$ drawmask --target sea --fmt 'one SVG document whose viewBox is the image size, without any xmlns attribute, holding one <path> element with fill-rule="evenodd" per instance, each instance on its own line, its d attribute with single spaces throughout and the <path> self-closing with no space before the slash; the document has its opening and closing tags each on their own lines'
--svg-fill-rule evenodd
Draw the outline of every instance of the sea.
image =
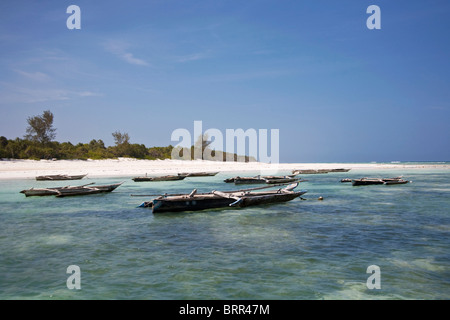
<svg viewBox="0 0 450 320">
<path fill-rule="evenodd" d="M 438 164 L 433 168 L 366 170 L 301 176 L 304 180 L 297 189 L 309 190 L 303 197 L 285 203 L 238 209 L 220 209 L 179 213 L 152 214 L 151 209 L 138 207 L 144 201 L 151 200 L 156 194 L 237 189 L 235 185 L 223 183 L 224 179 L 238 175 L 249 176 L 253 173 L 234 172 L 220 173 L 213 177 L 194 177 L 172 182 L 133 182 L 130 177 L 87 177 L 80 181 L 39 182 L 32 179 L 0 180 L 0 299 L 5 300 L 252 300 L 401 300 L 405 299 L 450 300 L 450 170 Z M 123 185 L 111 193 L 73 197 L 26 197 L 19 191 L 32 187 L 49 187 L 91 183 L 108 184 L 122 181 Z M 412 183 L 401 185 L 354 186 L 339 181 L 344 178 L 391 177 L 401 176 Z"/>
</svg>

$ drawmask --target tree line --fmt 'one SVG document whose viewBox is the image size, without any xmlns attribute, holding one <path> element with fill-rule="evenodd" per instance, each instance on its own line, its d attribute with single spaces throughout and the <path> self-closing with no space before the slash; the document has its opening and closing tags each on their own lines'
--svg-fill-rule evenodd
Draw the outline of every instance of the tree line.
<svg viewBox="0 0 450 320">
<path fill-rule="evenodd" d="M 50 110 L 46 110 L 41 115 L 29 117 L 27 120 L 28 125 L 26 129 L 26 133 L 23 138 L 9 139 L 0 135 L 0 158 L 29 159 L 79 159 L 83 160 L 90 159 L 105 159 L 121 157 L 128 157 L 140 159 L 166 159 L 171 157 L 172 146 L 147 148 L 144 144 L 131 144 L 129 134 L 117 131 L 112 134 L 115 142 L 114 146 L 105 146 L 104 141 L 94 139 L 87 143 L 72 144 L 71 142 L 61 142 L 54 141 L 56 134 L 56 130 L 53 125 L 54 115 Z"/>
<path fill-rule="evenodd" d="M 103 141 L 94 139 L 87 143 L 72 144 L 71 142 L 61 142 L 53 141 L 42 144 L 42 143 L 20 138 L 12 139 L 8 139 L 4 136 L 0 136 L 0 158 L 29 159 L 39 160 L 40 159 L 78 159 L 82 160 L 93 159 L 106 159 L 122 157 L 128 157 L 140 159 L 147 159 L 151 160 L 160 159 L 170 159 L 173 146 L 161 147 L 154 147 L 148 148 L 142 144 L 127 144 L 111 146 L 106 147 Z"/>
<path fill-rule="evenodd" d="M 114 146 L 105 146 L 104 141 L 94 139 L 87 143 L 72 144 L 71 142 L 60 142 L 54 141 L 56 134 L 56 130 L 53 126 L 54 117 L 52 112 L 48 110 L 41 115 L 26 118 L 28 125 L 26 129 L 26 133 L 23 138 L 9 139 L 0 135 L 0 159 L 4 158 L 23 159 L 32 159 L 36 160 L 45 159 L 83 160 L 92 159 L 96 160 L 123 157 L 152 160 L 161 159 L 170 159 L 172 154 L 173 146 L 171 145 L 164 147 L 153 147 L 149 148 L 142 144 L 131 144 L 129 134 L 116 131 L 112 133 L 115 144 Z M 207 149 L 210 143 L 207 138 L 199 137 L 200 142 L 203 150 Z M 249 161 L 248 156 L 240 156 L 234 155 L 235 161 Z M 190 159 L 194 159 L 194 145 L 186 151 L 191 153 Z M 223 153 L 223 161 L 225 161 L 226 153 Z"/>
</svg>

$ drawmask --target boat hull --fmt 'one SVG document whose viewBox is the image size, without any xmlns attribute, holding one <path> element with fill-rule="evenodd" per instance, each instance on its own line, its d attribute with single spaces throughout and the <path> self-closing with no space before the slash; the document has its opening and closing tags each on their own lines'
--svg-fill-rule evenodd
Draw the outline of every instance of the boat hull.
<svg viewBox="0 0 450 320">
<path fill-rule="evenodd" d="M 291 193 L 282 193 L 275 195 L 277 196 L 269 195 L 265 195 L 248 197 L 244 197 L 243 200 L 238 203 L 239 208 L 240 207 L 247 207 L 251 206 L 271 204 L 289 201 L 299 197 L 306 192 L 293 192 Z"/>
<path fill-rule="evenodd" d="M 61 175 L 49 175 L 45 176 L 37 176 L 36 179 L 38 181 L 56 181 L 75 180 L 80 180 L 86 176 L 87 175 L 77 175 L 73 176 Z"/>
<path fill-rule="evenodd" d="M 270 184 L 287 183 L 298 181 L 300 179 L 292 178 L 276 178 L 274 179 L 266 179 L 266 182 L 264 183 Z"/>
<path fill-rule="evenodd" d="M 355 186 L 375 185 L 385 184 L 383 180 L 362 180 L 358 179 L 360 180 L 352 180 L 352 185 Z"/>
<path fill-rule="evenodd" d="M 142 182 L 161 181 L 173 181 L 182 180 L 186 178 L 186 176 L 182 176 L 176 175 L 178 176 L 172 176 L 154 177 L 137 177 L 132 179 L 133 181 L 138 182 Z"/>
<path fill-rule="evenodd" d="M 232 196 L 228 198 L 210 194 L 205 196 L 183 197 L 163 197 L 157 198 L 149 202 L 144 203 L 141 207 L 151 207 L 153 213 L 177 212 L 192 211 L 199 211 L 209 209 L 232 208 L 237 208 L 285 202 L 295 199 L 306 193 L 306 191 L 290 192 L 278 192 L 273 192 L 248 194 L 239 198 L 239 200 Z"/>
<path fill-rule="evenodd" d="M 55 196 L 58 197 L 75 196 L 86 195 L 104 193 L 108 193 L 113 191 L 121 185 L 123 183 L 117 183 L 119 184 L 110 185 L 106 185 L 91 187 L 84 187 L 77 189 L 65 189 L 59 190 L 59 193 Z"/>
<path fill-rule="evenodd" d="M 215 198 L 199 200 L 193 199 L 188 199 L 172 201 L 163 199 L 154 199 L 152 202 L 152 212 L 155 213 L 174 212 L 193 211 L 197 211 L 209 209 L 222 208 L 227 208 L 232 203 L 236 200 L 227 198 L 213 197 Z"/>
<path fill-rule="evenodd" d="M 218 174 L 220 172 L 194 172 L 192 173 L 182 173 L 178 174 L 181 176 L 190 177 L 199 177 L 214 176 Z"/>
<path fill-rule="evenodd" d="M 403 180 L 399 180 L 397 181 L 393 180 L 391 181 L 385 181 L 384 184 L 387 185 L 393 185 L 404 184 L 409 183 L 409 181 Z"/>
<path fill-rule="evenodd" d="M 45 188 L 39 188 L 35 189 L 33 188 L 25 190 L 19 191 L 27 197 L 34 196 L 54 196 L 59 197 L 72 196 L 93 194 L 100 193 L 111 192 L 120 186 L 122 183 L 110 185 L 101 185 L 93 187 L 82 186 L 78 187 L 67 187 Z"/>
<path fill-rule="evenodd" d="M 402 184 L 409 182 L 405 180 L 404 180 L 400 177 L 396 177 L 394 178 L 366 178 L 356 179 L 352 180 L 352 184 L 353 186 L 374 185 L 386 184 L 384 185 Z"/>
<path fill-rule="evenodd" d="M 236 178 L 234 179 L 234 183 L 235 185 L 248 184 L 262 184 L 266 183 L 266 181 L 265 179 L 251 178 Z"/>
<path fill-rule="evenodd" d="M 26 197 L 35 196 L 49 196 L 56 195 L 58 194 L 57 188 L 53 189 L 29 189 L 20 191 L 20 193 L 26 194 L 25 195 Z"/>
</svg>

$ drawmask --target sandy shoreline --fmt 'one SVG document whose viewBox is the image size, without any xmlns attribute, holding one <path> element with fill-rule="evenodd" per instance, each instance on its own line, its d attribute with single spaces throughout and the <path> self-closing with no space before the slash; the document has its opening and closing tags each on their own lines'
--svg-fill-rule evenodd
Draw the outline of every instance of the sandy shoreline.
<svg viewBox="0 0 450 320">
<path fill-rule="evenodd" d="M 294 169 L 327 169 L 348 168 L 353 170 L 386 169 L 421 169 L 425 168 L 434 169 L 450 169 L 450 166 L 445 164 L 440 165 L 432 164 L 409 164 L 345 163 L 291 163 L 269 164 L 254 162 L 250 163 L 234 162 L 218 162 L 197 160 L 193 161 L 169 160 L 141 160 L 125 158 L 101 160 L 58 160 L 56 161 L 44 160 L 37 161 L 33 160 L 14 160 L 0 161 L 0 179 L 23 179 L 34 178 L 39 175 L 64 174 L 74 175 L 81 174 L 86 174 L 90 177 L 117 177 L 150 175 L 176 174 L 183 172 L 249 172 L 249 174 L 258 171 L 264 174 L 284 174 L 289 173 Z"/>
</svg>

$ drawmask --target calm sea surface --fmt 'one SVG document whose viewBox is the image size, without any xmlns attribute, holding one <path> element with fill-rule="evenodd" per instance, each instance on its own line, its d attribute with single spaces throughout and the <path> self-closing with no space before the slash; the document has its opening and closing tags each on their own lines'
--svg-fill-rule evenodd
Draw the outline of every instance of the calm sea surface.
<svg viewBox="0 0 450 320">
<path fill-rule="evenodd" d="M 283 204 L 234 210 L 219 210 L 153 215 L 150 209 L 136 207 L 152 197 L 131 197 L 130 194 L 155 194 L 164 192 L 226 190 L 234 189 L 234 185 L 224 184 L 223 179 L 240 174 L 219 174 L 214 177 L 187 178 L 183 181 L 134 183 L 130 178 L 86 178 L 80 181 L 62 182 L 37 182 L 33 180 L 0 180 L 0 299 L 296 299 L 450 299 L 450 170 L 429 169 L 369 171 L 353 170 L 349 172 L 301 176 L 308 181 L 298 187 L 309 191 L 303 197 Z M 124 181 L 124 185 L 109 194 L 62 198 L 48 197 L 26 197 L 18 191 L 31 187 L 74 185 L 95 182 L 99 184 Z M 358 178 L 366 176 L 391 177 L 399 175 L 414 182 L 406 185 L 352 187 L 350 183 L 339 183 L 342 178 Z M 69 276 L 66 268 L 76 264 L 81 270 L 81 290 L 68 290 L 66 283 Z M 380 267 L 381 289 L 368 289 L 366 282 L 370 274 L 365 272 L 371 264 Z"/>
</svg>

